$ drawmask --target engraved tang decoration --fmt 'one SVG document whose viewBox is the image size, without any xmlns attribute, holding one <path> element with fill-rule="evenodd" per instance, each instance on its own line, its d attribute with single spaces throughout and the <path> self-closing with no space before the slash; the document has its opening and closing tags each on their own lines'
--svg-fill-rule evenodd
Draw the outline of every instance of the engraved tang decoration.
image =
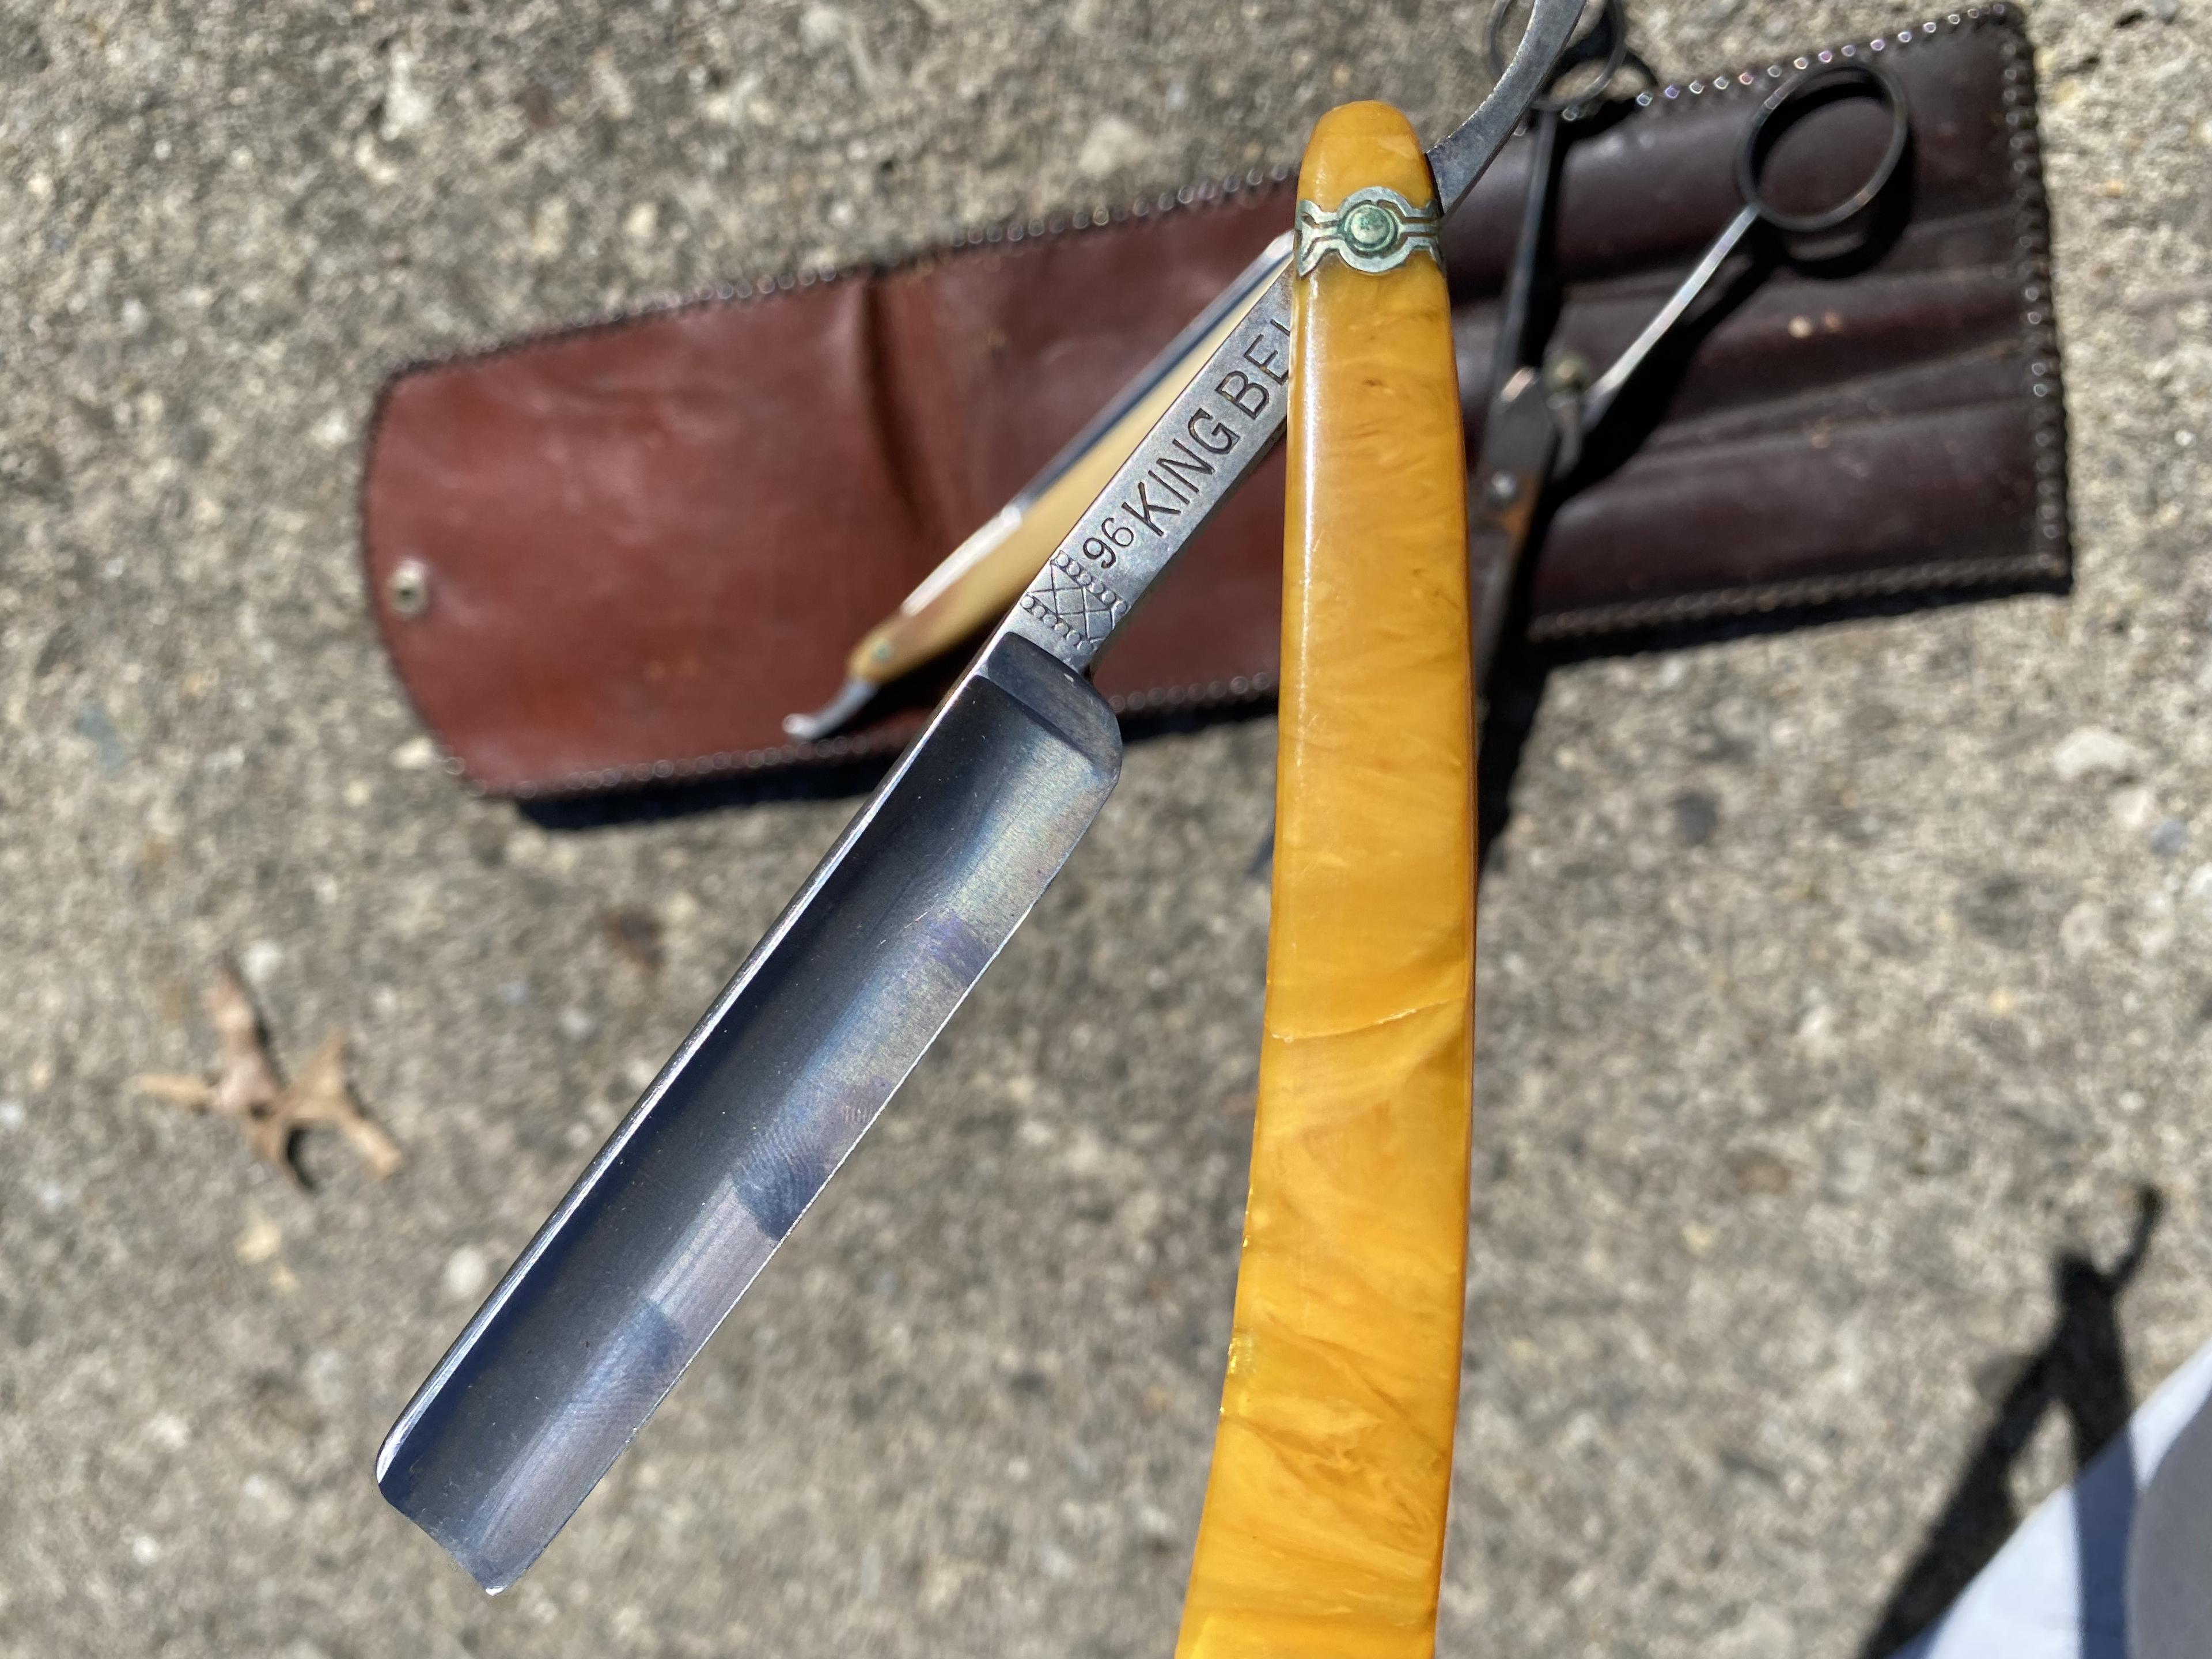
<svg viewBox="0 0 2212 1659">
<path fill-rule="evenodd" d="M 489 1590 L 512 1584 L 545 1547 L 735 1304 L 1057 872 L 1115 787 L 1121 757 L 1116 722 L 1083 672 L 1189 536 L 1282 433 L 1291 376 L 1289 276 L 1270 280 L 1078 519 L 932 718 L 431 1373 L 385 1441 L 375 1469 L 381 1491 Z M 1536 0 L 1520 50 L 1481 109 L 1428 154 L 1439 212 L 1458 202 L 1517 124 L 1573 28 L 1583 0 Z"/>
<path fill-rule="evenodd" d="M 1220 1420 L 1177 1658 L 1425 1659 L 1433 1648 L 1460 1374 L 1474 1036 L 1474 734 L 1464 458 L 1449 308 L 1428 163 L 1401 113 L 1364 102 L 1331 111 L 1316 128 L 1301 170 L 1292 312 L 1280 722 L 1272 919 L 1252 1171 Z"/>
</svg>

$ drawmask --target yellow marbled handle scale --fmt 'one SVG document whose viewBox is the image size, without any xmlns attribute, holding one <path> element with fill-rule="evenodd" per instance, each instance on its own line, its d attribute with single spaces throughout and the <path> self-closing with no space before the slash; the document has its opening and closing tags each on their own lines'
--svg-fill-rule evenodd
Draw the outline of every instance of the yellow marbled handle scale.
<svg viewBox="0 0 2212 1659">
<path fill-rule="evenodd" d="M 1370 275 L 1331 252 L 1295 280 L 1277 829 L 1264 1033 L 1250 1188 L 1222 1413 L 1177 1652 L 1178 1659 L 1425 1659 L 1432 1653 L 1457 1403 L 1466 1242 L 1474 1018 L 1474 753 L 1462 440 L 1446 285 L 1437 261 L 1423 249 L 1394 269 Z M 1419 209 L 1434 202 L 1429 169 L 1412 128 L 1395 109 L 1368 102 L 1333 110 L 1316 127 L 1301 172 L 1300 198 L 1331 213 L 1355 190 L 1384 185 Z"/>
</svg>

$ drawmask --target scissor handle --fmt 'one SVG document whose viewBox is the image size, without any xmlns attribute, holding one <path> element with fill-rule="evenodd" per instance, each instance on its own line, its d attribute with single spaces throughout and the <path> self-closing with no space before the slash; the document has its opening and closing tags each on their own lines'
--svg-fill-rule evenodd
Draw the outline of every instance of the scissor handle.
<svg viewBox="0 0 2212 1659">
<path fill-rule="evenodd" d="M 1628 58 L 1628 38 L 1624 0 L 1602 0 L 1598 24 L 1571 41 L 1557 59 L 1546 83 L 1546 89 L 1530 106 L 1536 112 L 1559 114 L 1568 119 L 1576 119 L 1600 100 Z M 1506 49 L 1504 28 L 1516 0 L 1492 0 L 1486 36 L 1486 56 L 1492 76 L 1502 78 L 1510 55 Z M 1604 72 L 1586 91 L 1571 97 L 1556 96 L 1549 90 L 1576 70 L 1602 58 Z"/>
<path fill-rule="evenodd" d="M 1892 74 L 1869 64 L 1839 63 L 1814 67 L 1791 78 L 1762 101 L 1736 158 L 1737 185 L 1744 201 L 1762 221 L 1784 234 L 1807 234 L 1838 228 L 1867 209 L 1888 183 L 1906 149 L 1910 135 L 1910 119 L 1901 89 Z M 1775 144 L 1790 125 L 1850 86 L 1869 91 L 1884 105 L 1892 120 L 1889 138 L 1881 160 L 1857 189 L 1835 206 L 1815 213 L 1793 214 L 1776 207 L 1761 191 L 1760 173 Z M 1775 122 L 1789 112 L 1780 126 Z"/>
</svg>

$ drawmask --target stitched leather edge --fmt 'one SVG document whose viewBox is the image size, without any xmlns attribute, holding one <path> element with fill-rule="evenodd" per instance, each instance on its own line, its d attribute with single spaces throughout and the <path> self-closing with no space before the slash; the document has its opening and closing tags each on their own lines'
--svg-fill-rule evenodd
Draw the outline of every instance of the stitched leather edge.
<svg viewBox="0 0 2212 1659">
<path fill-rule="evenodd" d="M 2051 289 L 2049 214 L 2042 168 L 2032 47 L 2024 15 L 2008 0 L 1997 0 L 1781 61 L 1667 84 L 1638 94 L 1637 104 L 1660 114 L 1750 93 L 1815 61 L 1867 61 L 1942 33 L 1984 26 L 2006 29 L 2013 38 L 2002 44 L 2002 106 L 2013 160 L 2014 266 L 2034 422 L 2038 544 L 2017 555 L 1935 562 L 1840 576 L 1805 578 L 1561 612 L 1531 624 L 1530 639 L 1561 641 L 1873 599 L 2045 585 L 2070 580 L 2072 562 L 2063 384 Z M 494 345 L 408 359 L 388 374 L 375 397 L 362 475 L 362 565 L 368 568 L 368 467 L 394 384 L 410 374 L 468 366 L 560 339 L 623 328 L 673 312 L 714 305 L 757 303 L 781 294 L 852 277 L 901 276 L 952 254 L 1019 251 L 1026 246 L 1196 207 L 1234 205 L 1291 184 L 1294 169 L 1281 163 L 1136 198 L 1125 206 L 1071 210 L 972 227 L 910 255 L 735 281 L 508 338 Z M 897 752 L 912 736 L 903 725 L 877 734 L 598 769 L 518 786 L 505 793 L 521 801 L 580 796 L 654 782 L 708 780 L 783 766 L 833 764 Z M 1200 712 L 1258 702 L 1273 695 L 1276 677 L 1262 672 L 1109 698 L 1116 714 Z M 494 793 L 448 752 L 444 767 L 478 793 Z"/>
<path fill-rule="evenodd" d="M 850 280 L 899 276 L 917 270 L 953 253 L 970 256 L 987 248 L 1007 252 L 1065 236 L 1142 222 L 1182 210 L 1239 206 L 1251 198 L 1295 186 L 1295 167 L 1279 163 L 1135 198 L 1125 204 L 1074 209 L 1028 219 L 1011 219 L 956 230 L 948 239 L 902 255 L 863 258 L 840 266 L 793 269 L 723 282 L 701 289 L 647 297 L 631 306 L 507 337 L 489 345 L 460 347 L 404 359 L 386 376 L 385 386 L 413 374 L 471 366 L 555 342 L 623 329 L 670 314 L 711 307 L 760 303 L 789 293 Z"/>
</svg>

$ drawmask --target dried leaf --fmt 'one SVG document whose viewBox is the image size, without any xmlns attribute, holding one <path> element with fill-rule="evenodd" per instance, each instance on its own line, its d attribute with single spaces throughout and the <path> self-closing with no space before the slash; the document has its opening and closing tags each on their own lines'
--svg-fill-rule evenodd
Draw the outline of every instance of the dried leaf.
<svg viewBox="0 0 2212 1659">
<path fill-rule="evenodd" d="M 295 1127 L 323 1124 L 339 1129 L 374 1176 L 381 1179 L 395 1172 L 404 1161 L 399 1149 L 382 1128 L 362 1112 L 345 1080 L 343 1070 L 344 1036 L 335 1034 L 328 1037 L 278 1099 L 275 1115 Z"/>
<path fill-rule="evenodd" d="M 266 1048 L 259 1018 L 244 984 L 233 971 L 225 967 L 204 997 L 204 1004 L 218 1037 L 219 1048 L 215 1111 L 245 1118 L 266 1107 L 278 1097 L 281 1086 Z"/>
<path fill-rule="evenodd" d="M 173 1103 L 232 1117 L 240 1122 L 254 1152 L 304 1187 L 306 1182 L 292 1157 L 294 1136 L 307 1127 L 330 1127 L 340 1131 L 375 1177 L 384 1179 L 403 1166 L 404 1156 L 386 1132 L 362 1112 L 346 1083 L 343 1067 L 345 1038 L 337 1033 L 328 1037 L 290 1085 L 282 1082 L 270 1056 L 259 1018 L 244 983 L 226 967 L 205 994 L 204 1005 L 219 1041 L 218 1073 L 213 1083 L 173 1074 L 146 1074 L 134 1080 L 135 1089 Z"/>
<path fill-rule="evenodd" d="M 137 1091 L 191 1109 L 206 1109 L 211 1105 L 216 1093 L 213 1086 L 200 1078 L 167 1073 L 141 1074 L 133 1079 L 131 1086 Z"/>
</svg>

